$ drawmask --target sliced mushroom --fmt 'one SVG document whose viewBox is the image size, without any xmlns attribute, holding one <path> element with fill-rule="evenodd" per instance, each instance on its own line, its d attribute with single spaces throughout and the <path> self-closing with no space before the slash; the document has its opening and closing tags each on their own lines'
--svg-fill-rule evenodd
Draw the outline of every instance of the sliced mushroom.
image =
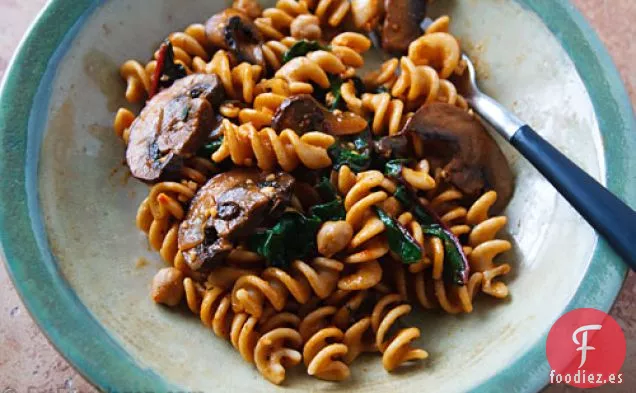
<svg viewBox="0 0 636 393">
<path fill-rule="evenodd" d="M 192 271 L 208 272 L 212 268 L 222 263 L 235 247 L 232 242 L 225 238 L 220 238 L 216 236 L 213 230 L 209 232 L 209 236 L 205 237 L 203 242 L 195 247 L 183 253 L 184 259 Z"/>
<path fill-rule="evenodd" d="M 237 9 L 229 8 L 212 16 L 206 23 L 205 29 L 207 37 L 214 46 L 231 51 L 237 56 L 239 61 L 244 61 L 265 67 L 265 63 L 261 46 L 263 39 L 258 29 L 251 19 L 244 13 Z"/>
<path fill-rule="evenodd" d="M 206 271 L 224 259 L 233 247 L 232 242 L 241 237 L 253 232 L 257 227 L 277 218 L 290 203 L 292 187 L 295 179 L 287 173 L 266 174 L 254 169 L 235 169 L 215 176 L 200 189 L 192 202 L 186 218 L 180 225 L 178 237 L 179 249 L 183 251 L 184 259 L 191 269 Z"/>
<path fill-rule="evenodd" d="M 345 112 L 333 113 L 328 110 L 310 95 L 306 94 L 302 94 L 289 97 L 284 100 L 277 110 L 272 121 L 272 126 L 275 130 L 280 131 L 286 129 L 291 129 L 299 133 L 314 131 L 321 131 L 336 136 L 355 134 L 362 132 L 368 127 L 367 121 L 363 118 L 351 112 Z"/>
<path fill-rule="evenodd" d="M 383 137 L 376 141 L 372 142 L 374 153 L 386 159 L 390 159 L 393 157 L 408 157 L 411 147 L 410 142 L 405 133 L 403 128 L 402 132 L 392 136 Z"/>
<path fill-rule="evenodd" d="M 427 0 L 385 0 L 385 8 L 386 14 L 382 29 L 382 48 L 389 53 L 397 53 L 402 54 L 406 52 L 410 43 L 423 34 L 420 24 L 426 16 L 427 4 Z"/>
<path fill-rule="evenodd" d="M 513 191 L 513 176 L 506 158 L 495 141 L 478 120 L 463 110 L 453 105 L 442 103 L 433 103 L 422 106 L 405 125 L 402 134 L 415 133 L 423 142 L 423 156 L 427 158 L 433 168 L 439 167 L 443 169 L 445 177 L 466 196 L 473 199 L 478 198 L 481 194 L 490 189 L 496 190 L 498 196 L 497 201 L 493 208 L 493 212 L 500 212 L 508 203 Z"/>
<path fill-rule="evenodd" d="M 164 173 L 178 171 L 181 165 L 182 159 L 192 156 L 206 140 L 209 132 L 215 123 L 214 109 L 218 107 L 224 96 L 224 90 L 216 75 L 195 74 L 178 80 L 170 87 L 158 93 L 149 101 L 130 127 L 130 135 L 126 153 L 127 163 L 134 177 L 147 181 L 154 181 L 160 178 Z"/>
</svg>

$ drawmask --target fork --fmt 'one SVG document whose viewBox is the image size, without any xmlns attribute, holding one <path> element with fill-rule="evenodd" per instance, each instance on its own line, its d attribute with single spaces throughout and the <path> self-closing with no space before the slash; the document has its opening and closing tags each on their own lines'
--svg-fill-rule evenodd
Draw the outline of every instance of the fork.
<svg viewBox="0 0 636 393">
<path fill-rule="evenodd" d="M 484 121 L 490 124 L 494 130 L 510 143 L 528 160 L 612 247 L 632 270 L 636 270 L 636 212 L 609 191 L 545 140 L 528 125 L 492 98 L 480 91 L 477 85 L 475 67 L 467 55 L 463 54 L 462 59 L 467 63 L 466 71 L 461 75 L 454 75 L 453 81 L 474 111 Z"/>
</svg>

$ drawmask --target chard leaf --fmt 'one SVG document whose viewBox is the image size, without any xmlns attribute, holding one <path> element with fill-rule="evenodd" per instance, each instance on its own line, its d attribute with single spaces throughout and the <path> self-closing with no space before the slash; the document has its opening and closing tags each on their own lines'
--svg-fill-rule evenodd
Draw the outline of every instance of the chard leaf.
<svg viewBox="0 0 636 393">
<path fill-rule="evenodd" d="M 385 175 L 394 179 L 398 180 L 402 175 L 402 171 L 403 167 L 411 161 L 410 159 L 393 159 L 395 160 L 388 161 L 385 165 Z"/>
<path fill-rule="evenodd" d="M 445 255 L 444 258 L 443 277 L 446 282 L 461 286 L 466 284 L 466 277 L 468 274 L 468 269 L 463 250 L 456 237 L 451 232 L 439 225 L 435 224 L 427 226 L 422 225 L 422 229 L 425 234 L 431 235 L 439 238 L 443 242 Z"/>
<path fill-rule="evenodd" d="M 338 198 L 337 190 L 336 189 L 327 176 L 323 176 L 320 180 L 315 187 L 317 191 L 321 198 L 325 201 L 330 201 L 334 200 Z"/>
<path fill-rule="evenodd" d="M 357 173 L 368 169 L 371 163 L 370 133 L 368 130 L 359 134 L 347 137 L 340 137 L 333 145 L 328 148 L 328 152 L 333 162 L 333 169 L 338 170 L 341 166 L 346 165 L 353 171 Z"/>
<path fill-rule="evenodd" d="M 401 204 L 405 209 L 409 209 L 414 216 L 421 225 L 427 225 L 436 224 L 437 222 L 434 217 L 421 206 L 419 202 L 403 184 L 398 185 L 394 196 Z"/>
<path fill-rule="evenodd" d="M 360 96 L 365 93 L 366 90 L 363 81 L 359 77 L 355 76 L 343 81 L 338 75 L 328 74 L 329 79 L 330 83 L 330 90 L 332 94 L 333 98 L 333 102 L 331 104 L 329 109 L 332 111 L 336 109 L 339 109 L 342 104 L 342 91 L 341 93 L 342 84 L 349 81 L 353 81 L 356 96 Z"/>
<path fill-rule="evenodd" d="M 334 111 L 339 107 L 342 100 L 341 92 L 341 88 L 343 83 L 343 81 L 339 76 L 331 74 L 327 74 L 330 82 L 330 90 L 333 97 L 333 100 L 330 106 L 330 111 Z"/>
<path fill-rule="evenodd" d="M 334 199 L 332 201 L 314 206 L 310 208 L 309 212 L 311 216 L 318 217 L 322 222 L 329 221 L 337 221 L 344 220 L 346 216 L 346 212 L 343 205 L 342 201 L 339 199 Z"/>
<path fill-rule="evenodd" d="M 415 194 L 410 188 L 406 186 L 401 175 L 398 179 L 402 184 L 398 185 L 394 196 L 401 204 L 404 208 L 409 210 L 417 220 L 421 226 L 424 233 L 440 238 L 443 242 L 445 251 L 444 268 L 444 280 L 448 283 L 459 285 L 464 285 L 468 282 L 469 268 L 468 260 L 458 239 L 433 211 L 420 203 Z"/>
<path fill-rule="evenodd" d="M 152 85 L 149 94 L 149 98 L 151 98 L 158 93 L 160 89 L 169 87 L 173 84 L 175 80 L 185 77 L 187 74 L 183 64 L 175 63 L 173 47 L 170 41 L 166 40 L 161 45 L 158 54 L 156 67 L 153 76 Z"/>
<path fill-rule="evenodd" d="M 269 266 L 284 268 L 288 267 L 293 260 L 306 258 L 311 256 L 316 255 L 316 234 L 322 221 L 317 217 L 307 217 L 298 212 L 292 211 L 286 211 L 280 218 L 276 225 L 272 228 L 258 231 L 250 236 L 247 243 L 248 248 L 262 256 L 266 259 Z"/>
<path fill-rule="evenodd" d="M 208 157 L 208 158 L 220 148 L 223 142 L 223 136 L 220 138 L 212 141 L 204 145 L 197 151 L 197 155 L 200 156 L 204 157 Z"/>
<path fill-rule="evenodd" d="M 422 250 L 410 233 L 396 220 L 391 217 L 378 207 L 373 207 L 378 215 L 378 216 L 385 226 L 385 231 L 390 249 L 394 254 L 398 256 L 402 263 L 407 264 L 416 263 L 422 259 Z"/>
</svg>

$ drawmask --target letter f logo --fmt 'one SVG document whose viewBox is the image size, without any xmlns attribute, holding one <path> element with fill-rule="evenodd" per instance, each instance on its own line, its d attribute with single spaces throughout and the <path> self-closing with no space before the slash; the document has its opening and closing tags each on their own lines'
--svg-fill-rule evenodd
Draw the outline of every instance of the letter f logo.
<svg viewBox="0 0 636 393">
<path fill-rule="evenodd" d="M 598 324 L 596 325 L 586 325 L 582 326 L 575 330 L 572 336 L 572 339 L 575 344 L 580 345 L 576 350 L 581 352 L 581 362 L 578 368 L 580 369 L 586 362 L 586 355 L 587 351 L 595 350 L 596 348 L 587 345 L 588 339 L 588 331 L 593 330 L 600 330 L 603 326 Z M 581 342 L 578 341 L 577 334 L 582 332 L 582 337 Z"/>
</svg>

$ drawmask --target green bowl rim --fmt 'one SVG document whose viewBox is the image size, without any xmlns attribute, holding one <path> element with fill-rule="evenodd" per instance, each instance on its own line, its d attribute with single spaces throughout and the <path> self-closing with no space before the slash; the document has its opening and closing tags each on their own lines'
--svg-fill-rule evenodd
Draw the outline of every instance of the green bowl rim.
<svg viewBox="0 0 636 393">
<path fill-rule="evenodd" d="M 42 123 L 34 119 L 45 115 L 33 110 L 48 108 L 48 101 L 37 103 L 39 97 L 48 96 L 55 69 L 70 43 L 90 16 L 104 1 L 78 0 L 52 0 L 40 13 L 23 39 L 11 62 L 0 89 L 0 181 L 0 232 L 1 250 L 10 276 L 28 310 L 43 332 L 64 357 L 90 382 L 103 391 L 115 392 L 130 391 L 165 392 L 180 390 L 149 369 L 138 364 L 87 310 L 62 276 L 56 265 L 38 216 L 37 167 L 40 141 L 32 141 L 30 137 Z M 606 175 L 608 188 L 632 206 L 636 205 L 636 188 L 628 186 L 636 177 L 636 159 L 630 159 L 629 153 L 636 148 L 636 124 L 630 101 L 619 75 L 608 54 L 596 35 L 578 11 L 566 0 L 544 1 L 518 0 L 522 5 L 538 14 L 560 42 L 574 62 L 589 92 L 602 133 L 607 169 Z M 627 268 L 601 238 L 589 267 L 576 293 L 564 311 L 581 307 L 592 307 L 608 311 L 621 288 Z M 549 368 L 545 356 L 545 334 L 524 354 L 501 371 L 471 390 L 477 392 L 536 392 L 547 384 Z"/>
</svg>

